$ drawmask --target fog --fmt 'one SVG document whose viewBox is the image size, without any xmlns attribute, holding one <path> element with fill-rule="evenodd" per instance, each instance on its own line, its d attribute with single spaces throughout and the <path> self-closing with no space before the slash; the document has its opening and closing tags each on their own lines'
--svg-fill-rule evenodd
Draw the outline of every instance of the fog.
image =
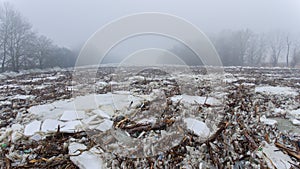
<svg viewBox="0 0 300 169">
<path fill-rule="evenodd" d="M 32 26 L 33 31 L 50 39 L 56 46 L 65 47 L 69 50 L 68 59 L 71 55 L 70 50 L 76 57 L 83 48 L 85 43 L 100 30 L 107 25 L 125 16 L 130 16 L 134 14 L 150 12 L 161 13 L 181 18 L 189 24 L 196 26 L 202 32 L 199 34 L 207 35 L 217 50 L 224 65 L 244 65 L 255 66 L 267 63 L 276 66 L 280 63 L 285 62 L 295 65 L 299 62 L 300 52 L 298 51 L 300 32 L 300 1 L 294 0 L 245 0 L 247 1 L 235 0 L 220 1 L 214 0 L 210 1 L 196 0 L 191 1 L 169 0 L 143 0 L 114 1 L 108 0 L 91 0 L 87 1 L 79 0 L 10 0 L 9 2 Z M 115 43 L 107 53 L 104 51 L 99 52 L 98 48 L 106 42 L 92 44 L 96 50 L 88 50 L 88 56 L 83 57 L 83 62 L 90 61 L 86 64 L 95 64 L 95 58 L 105 54 L 104 63 L 117 63 L 128 56 L 137 57 L 142 55 L 149 56 L 143 58 L 149 58 L 149 64 L 161 57 L 162 64 L 171 61 L 170 57 L 173 53 L 186 63 L 196 65 L 202 62 L 196 61 L 199 55 L 189 49 L 190 46 L 172 38 L 156 35 L 148 35 L 144 34 L 140 36 L 127 37 L 120 43 Z M 124 25 L 120 24 L 118 33 L 110 32 L 101 38 L 107 41 L 113 39 L 114 34 L 118 34 L 125 26 L 130 31 L 138 27 L 157 25 L 164 25 L 155 21 L 160 20 L 151 18 L 143 23 L 138 22 L 133 25 Z M 165 24 L 164 28 L 168 31 L 176 30 L 183 34 L 187 32 L 182 29 L 181 25 L 170 27 Z M 186 39 L 193 39 L 193 43 L 199 46 L 205 45 L 198 40 L 193 32 L 192 38 Z M 150 57 L 152 51 L 147 49 L 153 49 L 153 54 L 158 55 L 156 59 Z M 72 62 L 66 61 L 69 65 L 74 63 L 77 58 L 73 57 Z M 208 47 L 202 47 L 203 52 Z M 202 57 L 209 54 L 204 52 Z M 286 43 L 290 43 L 287 49 Z M 168 53 L 161 51 L 170 51 Z"/>
<path fill-rule="evenodd" d="M 198 0 L 189 1 L 173 0 L 130 0 L 126 1 L 108 0 L 91 0 L 87 1 L 79 0 L 10 0 L 10 1 L 33 25 L 34 29 L 54 40 L 55 43 L 72 48 L 76 48 L 82 44 L 96 31 L 101 27 L 109 22 L 125 15 L 142 12 L 160 12 L 172 14 L 184 18 L 198 27 L 205 33 L 217 32 L 224 29 L 243 29 L 248 28 L 256 32 L 267 32 L 271 30 L 281 30 L 293 33 L 298 33 L 300 26 L 300 1 L 294 0 L 248 0 L 244 1 L 238 0 L 230 0 L 222 1 L 212 0 L 208 1 Z"/>
</svg>

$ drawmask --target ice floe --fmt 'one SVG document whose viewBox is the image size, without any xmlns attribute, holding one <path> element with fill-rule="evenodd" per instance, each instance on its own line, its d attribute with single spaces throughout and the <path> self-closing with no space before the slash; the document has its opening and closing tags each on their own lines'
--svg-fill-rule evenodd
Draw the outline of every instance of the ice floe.
<svg viewBox="0 0 300 169">
<path fill-rule="evenodd" d="M 185 118 L 184 121 L 186 124 L 188 129 L 194 132 L 194 134 L 198 135 L 199 137 L 206 138 L 210 135 L 210 130 L 204 122 L 191 118 Z"/>
<path fill-rule="evenodd" d="M 300 125 L 300 120 L 294 119 L 291 120 L 292 124 L 296 125 Z"/>
<path fill-rule="evenodd" d="M 25 136 L 31 136 L 35 134 L 35 133 L 40 131 L 41 123 L 41 121 L 40 121 L 35 120 L 31 122 L 25 126 L 24 133 Z"/>
<path fill-rule="evenodd" d="M 273 94 L 277 95 L 275 94 L 284 95 L 291 95 L 295 96 L 299 94 L 296 91 L 290 87 L 285 87 L 275 86 L 277 87 L 271 86 L 260 86 L 255 88 L 255 92 L 262 93 Z"/>
<path fill-rule="evenodd" d="M 97 126 L 99 127 L 95 128 L 101 131 L 106 131 L 110 129 L 111 129 L 112 125 L 113 125 L 113 121 L 105 119 L 104 120 L 104 121 Z"/>
<path fill-rule="evenodd" d="M 101 152 L 95 148 L 90 149 L 92 150 L 86 151 L 85 151 L 80 154 L 81 151 L 79 150 L 84 150 L 88 148 L 84 145 L 79 143 L 73 142 L 72 144 L 71 142 L 68 148 L 69 150 L 69 154 L 74 156 L 69 157 L 71 158 L 69 159 L 77 166 L 81 169 L 89 169 L 104 168 L 104 164 L 102 158 L 98 154 Z"/>
<path fill-rule="evenodd" d="M 277 124 L 277 121 L 272 119 L 267 119 L 265 115 L 264 114 L 261 118 L 260 116 L 260 121 L 267 125 L 273 126 L 273 125 Z"/>
<path fill-rule="evenodd" d="M 289 112 L 289 114 L 297 119 L 300 119 L 300 109 L 296 109 L 298 110 L 293 110 Z"/>
<path fill-rule="evenodd" d="M 287 155 L 280 151 L 278 151 L 278 147 L 277 149 L 274 145 L 267 144 L 265 141 L 265 144 L 262 149 L 264 156 L 264 157 L 267 162 L 268 167 L 272 169 L 287 169 L 291 168 L 291 164 L 288 162 L 292 162 L 291 158 Z"/>
</svg>

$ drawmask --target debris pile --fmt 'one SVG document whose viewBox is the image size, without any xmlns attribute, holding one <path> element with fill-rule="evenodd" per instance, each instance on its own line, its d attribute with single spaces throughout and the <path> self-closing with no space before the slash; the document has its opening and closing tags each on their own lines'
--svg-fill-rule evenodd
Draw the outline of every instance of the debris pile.
<svg viewBox="0 0 300 169">
<path fill-rule="evenodd" d="M 136 73 L 135 68 L 124 68 L 120 70 L 124 75 L 120 76 L 113 67 L 102 67 L 97 70 L 90 68 L 84 68 L 76 73 L 80 74 L 81 79 L 72 79 L 72 72 L 65 70 L 25 74 L 1 79 L 0 122 L 0 163 L 1 168 L 202 168 L 299 168 L 300 162 L 300 80 L 297 76 L 300 70 L 294 69 L 277 69 L 233 67 L 225 68 L 225 74 L 208 75 L 203 67 L 192 67 L 192 71 L 174 68 L 168 71 L 164 71 L 156 69 L 147 69 Z M 97 72 L 95 79 L 89 79 L 87 74 Z M 165 72 L 176 72 L 171 75 Z"/>
</svg>

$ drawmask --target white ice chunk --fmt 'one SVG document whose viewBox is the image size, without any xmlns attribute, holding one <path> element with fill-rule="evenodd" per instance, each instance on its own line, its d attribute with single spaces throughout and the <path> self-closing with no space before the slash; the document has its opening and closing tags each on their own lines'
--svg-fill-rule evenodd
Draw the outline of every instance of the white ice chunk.
<svg viewBox="0 0 300 169">
<path fill-rule="evenodd" d="M 41 127 L 41 131 L 46 133 L 49 132 L 56 132 L 58 128 L 59 125 L 62 126 L 62 122 L 59 121 L 54 119 L 46 119 L 43 123 Z"/>
<path fill-rule="evenodd" d="M 20 124 L 13 124 L 11 127 L 12 130 L 15 131 L 20 131 L 24 129 L 24 128 L 25 127 Z"/>
<path fill-rule="evenodd" d="M 264 115 L 260 117 L 260 121 L 267 125 L 271 125 L 272 126 L 278 123 L 276 122 L 278 121 L 271 119 L 267 119 L 265 115 Z"/>
<path fill-rule="evenodd" d="M 105 120 L 100 124 L 98 126 L 96 129 L 97 129 L 104 132 L 105 131 L 106 131 L 112 128 L 113 122 L 113 121 L 107 119 L 103 119 Z"/>
<path fill-rule="evenodd" d="M 93 113 L 102 117 L 103 118 L 107 118 L 108 119 L 112 117 L 107 113 L 102 110 L 98 109 L 97 109 L 93 111 Z"/>
<path fill-rule="evenodd" d="M 195 119 L 191 118 L 185 118 L 184 121 L 187 125 L 187 128 L 192 131 L 197 135 L 204 138 L 209 137 L 210 133 L 210 130 L 205 123 Z"/>
<path fill-rule="evenodd" d="M 31 95 L 16 95 L 11 98 L 13 99 L 18 99 L 22 100 L 31 99 L 35 98 L 35 96 Z"/>
<path fill-rule="evenodd" d="M 270 145 L 266 143 L 262 150 L 263 152 L 269 168 L 273 168 L 275 167 L 279 169 L 287 169 L 291 168 L 291 164 L 288 162 L 292 162 L 291 158 L 287 155 L 280 151 L 276 151 L 279 149 L 274 146 L 275 145 Z"/>
<path fill-rule="evenodd" d="M 300 119 L 300 109 L 296 109 L 298 110 L 293 110 L 288 113 L 297 119 Z"/>
<path fill-rule="evenodd" d="M 25 127 L 19 124 L 13 124 L 11 127 L 12 130 L 11 141 L 14 143 L 23 137 L 23 134 L 21 132 L 24 128 Z"/>
<path fill-rule="evenodd" d="M 273 94 L 277 95 L 275 94 L 286 95 L 291 95 L 295 96 L 299 94 L 296 91 L 290 87 L 285 87 L 275 86 L 277 87 L 271 86 L 260 86 L 262 87 L 257 87 L 255 88 L 255 92 L 262 93 Z"/>
<path fill-rule="evenodd" d="M 98 115 L 95 115 L 91 116 L 87 118 L 82 120 L 81 122 L 86 125 L 87 125 L 93 121 L 98 117 Z"/>
<path fill-rule="evenodd" d="M 60 129 L 61 132 L 69 133 L 73 133 L 78 131 L 82 131 L 81 125 L 82 125 L 80 121 L 68 121 L 70 122 L 66 122 L 62 123 L 62 125 Z"/>
<path fill-rule="evenodd" d="M 285 112 L 283 109 L 279 108 L 275 108 L 273 112 L 273 114 L 278 115 L 286 113 Z"/>
<path fill-rule="evenodd" d="M 77 150 L 82 150 L 86 149 L 86 147 L 85 145 L 73 142 L 74 143 L 70 143 L 69 148 L 68 146 L 70 156 L 71 155 L 77 155 L 79 156 L 71 156 L 70 159 L 73 163 L 81 169 L 89 169 L 104 168 L 103 160 L 102 159 L 97 153 L 99 153 L 100 152 L 90 151 L 85 151 L 79 155 L 79 153 L 81 152 Z"/>
<path fill-rule="evenodd" d="M 291 120 L 291 121 L 293 125 L 300 125 L 300 120 L 294 119 Z"/>
<path fill-rule="evenodd" d="M 24 135 L 27 136 L 31 136 L 35 134 L 35 133 L 40 131 L 41 123 L 41 121 L 40 121 L 35 120 L 31 122 L 25 126 Z"/>
</svg>

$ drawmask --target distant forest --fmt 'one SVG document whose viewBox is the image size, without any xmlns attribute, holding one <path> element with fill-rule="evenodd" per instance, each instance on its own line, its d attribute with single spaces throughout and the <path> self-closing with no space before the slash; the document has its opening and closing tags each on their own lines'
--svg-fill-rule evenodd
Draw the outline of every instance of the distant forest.
<svg viewBox="0 0 300 169">
<path fill-rule="evenodd" d="M 244 30 L 240 30 L 234 31 L 231 30 L 223 31 L 211 38 L 216 48 L 222 59 L 223 65 L 228 66 L 234 65 L 239 66 L 277 66 L 294 67 L 300 63 L 300 45 L 298 39 L 293 35 L 280 31 L 275 31 L 267 33 L 256 33 L 248 29 Z"/>
<path fill-rule="evenodd" d="M 249 66 L 256 67 L 260 66 L 277 67 L 275 66 L 284 67 L 289 67 L 293 68 L 300 65 L 300 38 L 281 31 L 275 31 L 267 33 L 256 33 L 248 29 L 243 30 L 224 30 L 216 34 L 210 34 L 209 37 L 216 49 L 219 55 L 224 66 Z M 176 45 L 170 50 L 180 56 L 185 56 L 189 58 L 193 61 L 193 57 L 195 61 L 195 54 L 190 51 L 186 50 L 184 45 Z"/>
<path fill-rule="evenodd" d="M 9 3 L 3 3 L 0 7 L 0 72 L 11 71 L 17 71 L 27 69 L 33 69 L 37 68 L 41 69 L 55 67 L 70 67 L 74 66 L 77 58 L 79 49 L 73 51 L 67 48 L 59 46 L 53 43 L 51 39 L 34 31 L 31 24 Z M 217 34 L 211 35 L 210 38 L 220 56 L 224 66 L 275 66 L 296 67 L 300 62 L 300 47 L 298 39 L 286 33 L 280 32 L 274 32 L 266 34 L 260 33 L 256 33 L 248 29 L 243 30 L 224 30 Z M 169 50 L 189 59 L 191 52 L 186 51 L 183 47 L 179 45 Z"/>
</svg>

